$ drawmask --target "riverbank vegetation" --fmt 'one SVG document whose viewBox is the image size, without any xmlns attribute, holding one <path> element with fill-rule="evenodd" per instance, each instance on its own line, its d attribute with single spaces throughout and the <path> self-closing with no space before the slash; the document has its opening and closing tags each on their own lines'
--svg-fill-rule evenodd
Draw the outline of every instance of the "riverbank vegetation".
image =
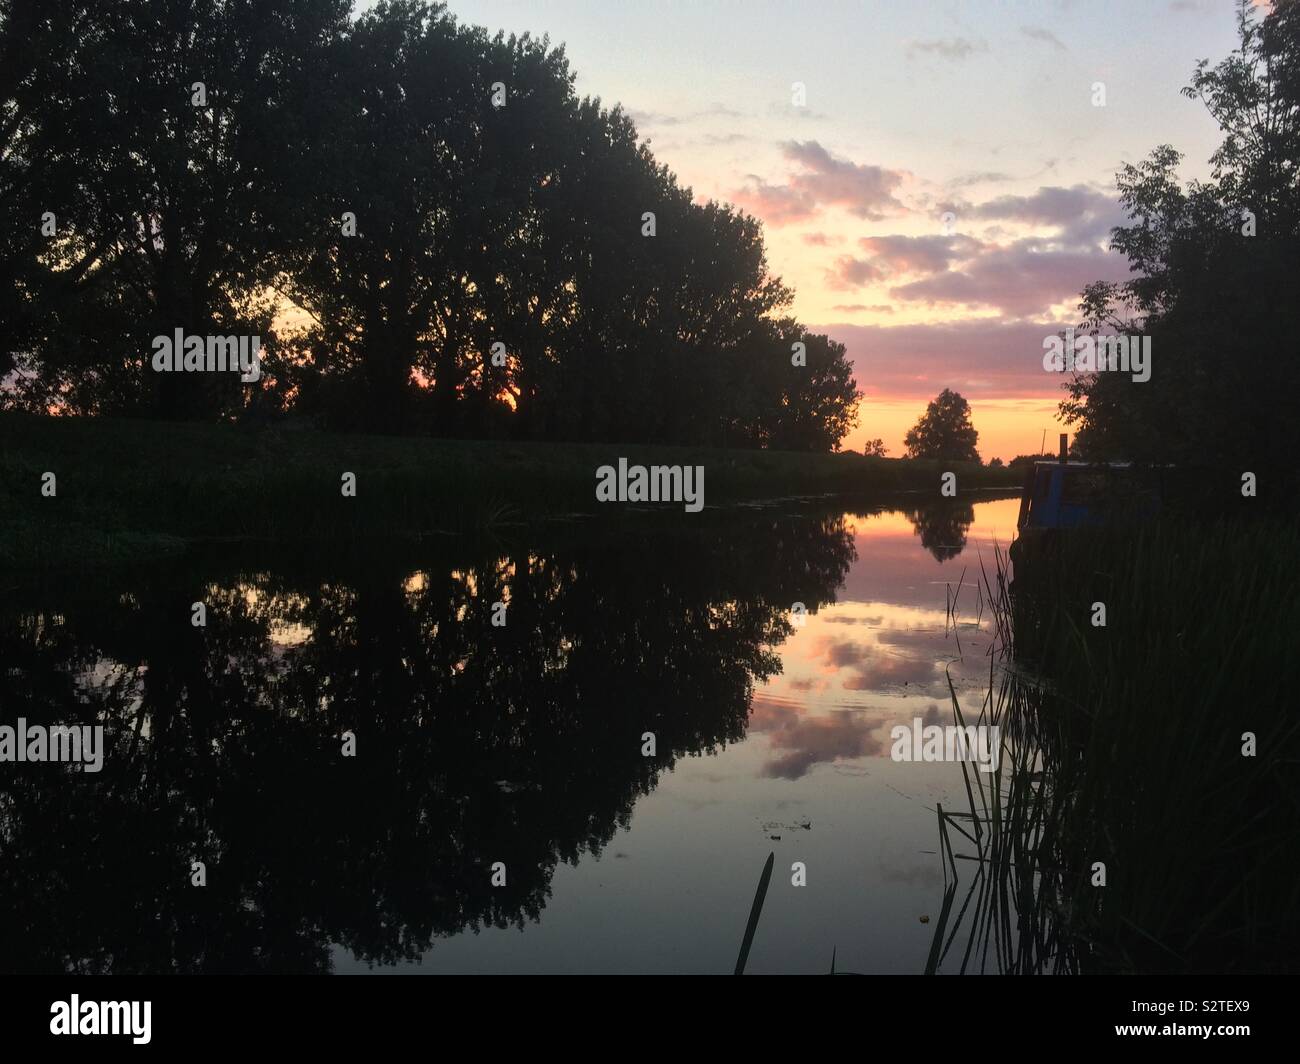
<svg viewBox="0 0 1300 1064">
<path fill-rule="evenodd" d="M 608 517 L 623 513 L 682 512 L 682 504 L 596 504 L 596 470 L 625 456 L 631 464 L 703 466 L 705 507 L 828 494 L 878 498 L 892 493 L 915 492 L 937 495 L 942 472 L 955 471 L 959 490 L 1015 487 L 1018 474 L 972 464 L 898 460 L 847 453 L 823 454 L 613 444 L 467 441 L 323 433 L 317 431 L 115 419 L 50 418 L 0 414 L 0 565 L 66 565 L 143 558 L 182 551 L 189 540 L 275 539 L 325 542 L 468 531 L 575 513 Z M 356 496 L 343 495 L 343 474 L 355 474 Z M 54 473 L 54 496 L 42 494 L 46 473 Z"/>
<path fill-rule="evenodd" d="M 941 812 L 941 834 L 951 886 L 931 957 L 1004 971 L 1207 972 L 1295 970 L 1300 933 L 1300 880 L 1291 871 L 1300 805 L 1300 727 L 1289 669 L 1300 624 L 1300 576 L 1288 562 L 1300 555 L 1300 531 L 1271 521 L 1198 525 L 1167 521 L 1140 529 L 1084 530 L 1024 542 L 1017 551 L 1013 583 L 1004 565 L 986 575 L 1000 642 L 980 722 L 1000 725 L 1009 747 L 991 786 L 971 771 L 969 809 Z M 976 856 L 974 866 L 953 857 Z"/>
</svg>

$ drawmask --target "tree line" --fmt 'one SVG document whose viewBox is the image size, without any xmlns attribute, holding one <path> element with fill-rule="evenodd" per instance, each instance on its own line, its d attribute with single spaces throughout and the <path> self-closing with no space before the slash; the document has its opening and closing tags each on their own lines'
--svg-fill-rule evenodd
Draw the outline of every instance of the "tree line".
<svg viewBox="0 0 1300 1064">
<path fill-rule="evenodd" d="M 623 110 L 578 94 L 562 46 L 460 24 L 440 3 L 386 0 L 354 19 L 351 0 L 114 0 L 0 0 L 0 279 L 0 407 L 180 419 L 266 419 L 294 412 L 333 429 L 475 437 L 624 441 L 833 450 L 856 422 L 858 394 L 843 345 L 809 332 L 788 313 L 793 293 L 768 268 L 760 223 L 729 205 L 698 201 L 650 151 Z M 179 328 L 192 335 L 260 335 L 265 374 L 255 387 L 233 374 L 152 372 L 150 340 Z"/>
</svg>

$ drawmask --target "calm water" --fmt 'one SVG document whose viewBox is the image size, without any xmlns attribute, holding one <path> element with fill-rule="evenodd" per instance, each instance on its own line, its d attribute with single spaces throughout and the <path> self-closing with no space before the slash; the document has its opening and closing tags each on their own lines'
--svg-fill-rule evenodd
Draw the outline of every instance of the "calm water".
<svg viewBox="0 0 1300 1064">
<path fill-rule="evenodd" d="M 909 511 L 792 513 L 758 509 L 629 527 L 581 522 L 488 544 L 450 540 L 319 559 L 244 544 L 216 545 L 182 564 L 137 573 L 0 588 L 0 723 L 103 723 L 109 749 L 98 775 L 51 764 L 0 764 L 0 968 L 4 970 L 171 971 L 730 972 L 760 872 L 769 851 L 777 859 L 748 971 L 826 973 L 834 948 L 840 971 L 921 972 L 943 892 L 934 803 L 965 804 L 959 766 L 891 762 L 889 728 L 916 718 L 950 723 L 946 667 L 966 708 L 976 713 L 987 684 L 988 613 L 977 622 L 979 558 L 1013 538 L 1017 499 Z M 964 571 L 954 634 L 945 604 Z M 207 885 L 190 885 L 194 860 L 206 863 Z M 207 627 L 191 625 L 193 602 L 206 603 Z M 792 862 L 806 865 L 807 886 L 791 885 Z M 343 732 L 356 735 L 356 757 L 341 756 Z M 642 756 L 643 732 L 655 733 L 657 756 Z M 505 626 L 492 625 L 493 602 L 507 604 Z M 505 863 L 506 885 L 491 885 L 493 862 Z M 804 625 L 790 623 L 795 601 L 810 609 Z"/>
</svg>

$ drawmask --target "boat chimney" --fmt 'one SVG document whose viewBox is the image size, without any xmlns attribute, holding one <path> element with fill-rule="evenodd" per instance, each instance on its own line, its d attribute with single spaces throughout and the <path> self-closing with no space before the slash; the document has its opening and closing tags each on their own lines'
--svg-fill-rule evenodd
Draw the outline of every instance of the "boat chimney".
<svg viewBox="0 0 1300 1064">
<path fill-rule="evenodd" d="M 1059 437 L 1059 462 L 1063 464 L 1067 462 L 1068 452 L 1068 433 L 1061 433 Z"/>
</svg>

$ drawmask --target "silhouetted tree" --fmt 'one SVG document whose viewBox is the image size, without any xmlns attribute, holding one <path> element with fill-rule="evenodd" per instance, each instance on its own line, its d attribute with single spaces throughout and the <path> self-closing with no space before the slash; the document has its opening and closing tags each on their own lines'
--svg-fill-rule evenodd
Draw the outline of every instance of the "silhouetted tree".
<svg viewBox="0 0 1300 1064">
<path fill-rule="evenodd" d="M 1076 446 L 1087 457 L 1221 466 L 1255 470 L 1270 466 L 1284 479 L 1295 475 L 1287 468 L 1293 443 L 1294 399 L 1300 387 L 1300 365 L 1292 355 L 1300 314 L 1294 291 L 1300 259 L 1300 4 L 1284 1 L 1263 19 L 1243 0 L 1238 7 L 1239 48 L 1215 67 L 1202 60 L 1184 94 L 1203 101 L 1225 136 L 1212 158 L 1212 180 L 1181 185 L 1175 172 L 1182 156 L 1167 144 L 1155 149 L 1146 161 L 1122 167 L 1116 181 L 1132 224 L 1113 229 L 1111 245 L 1128 257 L 1134 277 L 1123 284 L 1096 283 L 1083 291 L 1084 329 L 1151 337 L 1152 371 L 1148 382 L 1114 371 L 1080 374 L 1066 384 L 1070 396 L 1060 404 L 1064 418 L 1078 426 Z"/>
<path fill-rule="evenodd" d="M 980 461 L 976 446 L 978 434 L 971 421 L 969 403 L 959 394 L 945 388 L 928 406 L 926 412 L 905 436 L 908 457 L 916 458 L 931 458 L 976 462 Z"/>
<path fill-rule="evenodd" d="M 22 352 L 32 383 L 31 405 L 42 409 L 52 398 L 83 412 L 153 407 L 162 416 L 209 416 L 243 407 L 254 390 L 242 388 L 235 375 L 153 373 L 151 338 L 182 328 L 189 334 L 258 334 L 270 350 L 272 306 L 266 292 L 281 249 L 301 231 L 305 184 L 331 131 L 316 110 L 317 74 L 347 21 L 348 0 L 311 4 L 277 0 L 255 6 L 228 0 L 125 0 L 111 4 L 56 0 L 33 5 L 14 0 L 0 23 L 0 50 L 31 52 L 3 89 L 15 160 L 9 165 L 41 188 L 36 200 L 59 219 L 59 235 L 39 252 L 35 300 L 53 319 L 44 337 Z M 6 210 L 5 224 L 28 234 L 41 218 Z M 317 129 L 315 138 L 294 135 L 306 125 Z"/>
<path fill-rule="evenodd" d="M 337 427 L 382 432 L 834 449 L 855 423 L 858 394 L 843 347 L 783 316 L 793 295 L 768 268 L 760 222 L 724 204 L 699 202 L 650 152 L 623 111 L 576 97 L 565 53 L 548 42 L 461 26 L 440 3 L 384 0 L 352 22 L 348 0 L 303 5 L 299 0 L 126 0 L 110 5 L 74 0 L 0 0 L 0 210 L 0 260 L 18 280 L 0 296 L 3 372 L 23 371 L 0 402 L 29 409 L 210 418 L 273 409 L 316 414 Z M 181 328 L 188 334 L 259 334 L 269 376 L 253 388 L 228 375 L 152 373 L 151 339 Z M 59 218 L 56 237 L 38 235 L 46 207 Z M 806 345 L 806 360 L 792 364 L 794 343 Z"/>
</svg>

